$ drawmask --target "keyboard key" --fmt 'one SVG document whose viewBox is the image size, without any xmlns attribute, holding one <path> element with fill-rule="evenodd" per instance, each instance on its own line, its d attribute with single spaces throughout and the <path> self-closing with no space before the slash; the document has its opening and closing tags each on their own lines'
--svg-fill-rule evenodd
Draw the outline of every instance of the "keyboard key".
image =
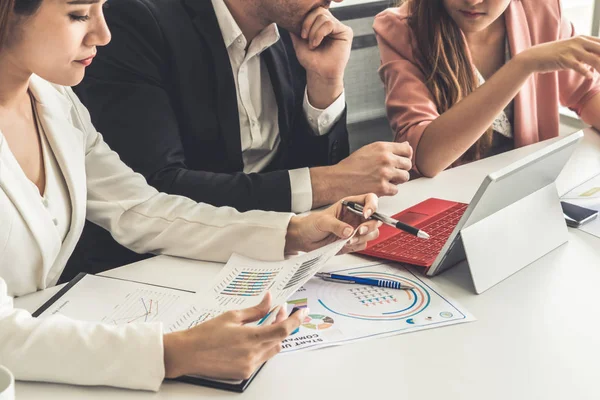
<svg viewBox="0 0 600 400">
<path fill-rule="evenodd" d="M 372 248 L 372 252 L 379 253 L 384 257 L 389 254 L 397 261 L 426 266 L 430 266 L 433 262 L 445 244 L 464 213 L 468 205 L 464 204 L 458 204 L 450 209 L 435 216 L 435 220 L 431 221 L 425 225 L 419 227 L 432 237 L 428 240 L 423 240 L 404 232 L 400 232 L 375 246 Z"/>
</svg>

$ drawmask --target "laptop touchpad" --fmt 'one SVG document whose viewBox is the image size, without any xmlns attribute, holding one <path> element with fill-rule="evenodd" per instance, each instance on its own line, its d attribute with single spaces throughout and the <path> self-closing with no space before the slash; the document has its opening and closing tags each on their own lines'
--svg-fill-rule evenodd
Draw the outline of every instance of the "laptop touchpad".
<svg viewBox="0 0 600 400">
<path fill-rule="evenodd" d="M 404 223 L 411 225 L 415 225 L 422 221 L 426 220 L 429 216 L 428 214 L 425 214 L 409 211 L 396 218 L 398 220 Z"/>
</svg>

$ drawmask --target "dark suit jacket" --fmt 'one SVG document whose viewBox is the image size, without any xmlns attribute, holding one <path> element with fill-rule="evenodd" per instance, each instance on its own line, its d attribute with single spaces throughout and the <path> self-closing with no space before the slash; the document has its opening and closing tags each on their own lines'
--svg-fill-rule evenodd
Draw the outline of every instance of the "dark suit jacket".
<svg viewBox="0 0 600 400">
<path fill-rule="evenodd" d="M 244 174 L 235 84 L 227 50 L 210 0 L 118 0 L 110 3 L 105 15 L 113 37 L 110 44 L 98 50 L 98 55 L 87 71 L 85 80 L 75 90 L 89 110 L 95 125 L 107 142 L 129 166 L 146 177 L 149 183 L 160 191 L 189 197 L 197 201 L 220 206 L 232 206 L 241 211 L 256 209 L 279 211 L 291 211 L 291 190 L 287 169 L 335 164 L 349 154 L 349 148 L 345 114 L 329 133 L 323 136 L 314 135 L 302 109 L 307 74 L 297 60 L 289 34 L 280 28 L 281 40 L 261 54 L 270 74 L 278 106 L 281 142 L 275 158 L 266 171 L 256 174 Z M 97 272 L 141 259 L 141 257 L 119 246 L 108 233 L 88 222 L 78 246 L 61 280 L 73 277 L 78 271 Z"/>
</svg>

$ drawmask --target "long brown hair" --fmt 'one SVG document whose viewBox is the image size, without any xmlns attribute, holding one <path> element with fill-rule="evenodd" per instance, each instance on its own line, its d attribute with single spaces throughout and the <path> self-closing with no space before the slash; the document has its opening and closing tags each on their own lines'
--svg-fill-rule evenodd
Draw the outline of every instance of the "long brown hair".
<svg viewBox="0 0 600 400">
<path fill-rule="evenodd" d="M 13 15 L 23 16 L 29 16 L 35 13 L 39 8 L 43 0 L 0 0 L 0 52 L 8 40 L 13 27 L 14 20 Z"/>
<path fill-rule="evenodd" d="M 10 18 L 14 8 L 14 0 L 0 0 L 0 50 L 1 50 L 7 39 L 9 31 L 10 26 Z"/>
<path fill-rule="evenodd" d="M 400 0 L 400 5 L 407 3 L 409 16 L 408 22 L 415 37 L 418 48 L 416 52 L 419 56 L 426 79 L 426 84 L 433 96 L 440 114 L 445 112 L 477 88 L 477 82 L 475 73 L 468 55 L 467 45 L 461 30 L 448 13 L 443 5 L 442 0 Z M 480 138 L 455 164 L 460 164 L 478 159 L 485 155 L 492 145 L 492 131 L 491 126 Z"/>
</svg>

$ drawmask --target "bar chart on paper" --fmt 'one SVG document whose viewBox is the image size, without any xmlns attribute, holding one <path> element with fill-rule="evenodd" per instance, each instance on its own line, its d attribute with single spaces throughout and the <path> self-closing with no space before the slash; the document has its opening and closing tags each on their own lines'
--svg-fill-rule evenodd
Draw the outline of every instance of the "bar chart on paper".
<svg viewBox="0 0 600 400">
<path fill-rule="evenodd" d="M 246 296 L 255 296 L 261 293 L 268 288 L 279 271 L 261 270 L 262 271 L 249 270 L 251 271 L 243 270 L 240 271 L 236 269 L 233 273 L 231 279 L 223 282 L 223 284 L 218 287 L 221 295 Z"/>
<path fill-rule="evenodd" d="M 226 276 L 222 277 L 220 281 L 214 285 L 213 290 L 216 302 L 220 306 L 230 307 L 245 304 L 245 299 L 259 296 L 271 287 L 281 268 L 251 268 L 235 267 L 226 273 Z"/>
</svg>

